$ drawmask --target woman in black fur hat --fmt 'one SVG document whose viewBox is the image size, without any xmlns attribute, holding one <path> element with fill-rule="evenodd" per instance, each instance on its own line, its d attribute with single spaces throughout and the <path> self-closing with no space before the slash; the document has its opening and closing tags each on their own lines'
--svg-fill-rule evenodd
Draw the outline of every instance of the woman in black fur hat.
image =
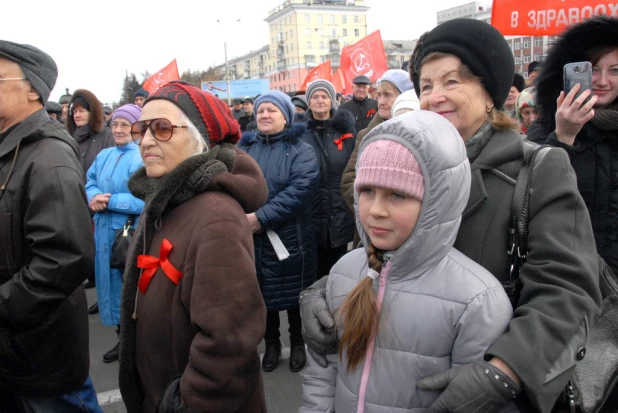
<svg viewBox="0 0 618 413">
<path fill-rule="evenodd" d="M 573 27 L 562 35 L 560 39 L 550 52 L 537 81 L 537 108 L 541 120 L 531 126 L 528 132 L 528 139 L 540 143 L 545 143 L 566 149 L 577 175 L 578 187 L 590 213 L 598 252 L 610 266 L 614 272 L 618 273 L 618 189 L 618 115 L 618 19 L 607 17 L 598 17 Z M 569 62 L 589 61 L 593 64 L 592 89 L 573 102 L 574 90 L 565 96 L 563 89 L 563 66 Z M 589 95 L 593 95 L 587 104 L 581 104 Z"/>
</svg>

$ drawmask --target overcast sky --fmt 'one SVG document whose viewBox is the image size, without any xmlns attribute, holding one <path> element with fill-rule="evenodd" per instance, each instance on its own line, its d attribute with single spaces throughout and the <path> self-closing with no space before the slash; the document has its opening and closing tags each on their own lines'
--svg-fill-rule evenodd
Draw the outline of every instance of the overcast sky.
<svg viewBox="0 0 618 413">
<path fill-rule="evenodd" d="M 133 72 L 142 80 L 141 73 L 158 71 L 176 57 L 179 71 L 203 69 L 224 62 L 224 40 L 227 44 L 229 58 L 255 50 L 267 44 L 269 36 L 268 25 L 264 20 L 271 9 L 283 3 L 283 0 L 170 0 L 109 0 L 105 1 L 75 0 L 57 0 L 53 2 L 40 0 L 3 1 L 1 14 L 0 39 L 31 44 L 50 54 L 55 60 L 59 69 L 59 77 L 50 99 L 57 101 L 67 87 L 72 91 L 79 88 L 89 89 L 105 104 L 120 98 L 125 71 Z M 436 26 L 436 11 L 468 3 L 466 0 L 368 0 L 368 33 L 380 28 L 383 39 L 412 40 Z"/>
</svg>

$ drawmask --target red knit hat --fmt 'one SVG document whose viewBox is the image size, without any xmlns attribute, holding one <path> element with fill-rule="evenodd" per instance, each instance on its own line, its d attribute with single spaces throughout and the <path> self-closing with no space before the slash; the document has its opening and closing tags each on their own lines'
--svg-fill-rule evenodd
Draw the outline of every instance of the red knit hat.
<svg viewBox="0 0 618 413">
<path fill-rule="evenodd" d="M 219 143 L 228 143 L 235 144 L 240 140 L 241 134 L 239 124 L 233 117 L 227 105 L 217 97 L 183 81 L 173 81 L 156 90 L 144 103 L 157 99 L 162 99 L 170 101 L 180 108 L 197 128 L 206 141 L 207 146 L 211 147 Z"/>
</svg>

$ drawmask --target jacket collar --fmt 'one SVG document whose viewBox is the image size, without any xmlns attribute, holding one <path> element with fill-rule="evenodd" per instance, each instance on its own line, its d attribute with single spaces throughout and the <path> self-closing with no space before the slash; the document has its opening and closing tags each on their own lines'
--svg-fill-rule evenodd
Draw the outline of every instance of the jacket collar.
<svg viewBox="0 0 618 413">
<path fill-rule="evenodd" d="M 471 165 L 471 171 L 472 175 L 470 195 L 465 209 L 463 215 L 464 218 L 470 215 L 480 207 L 488 197 L 485 185 L 482 176 L 482 171 L 496 168 L 501 165 L 521 159 L 524 153 L 523 149 L 522 136 L 511 130 L 503 130 L 497 131 L 493 128 L 489 128 L 484 132 L 489 134 L 487 142 Z"/>
<path fill-rule="evenodd" d="M 41 139 L 45 137 L 55 137 L 68 143 L 77 155 L 78 152 L 73 140 L 67 134 L 63 127 L 57 122 L 51 120 L 44 108 L 43 108 L 28 117 L 17 126 L 0 144 L 0 159 L 14 150 L 19 142 L 24 139 L 31 140 Z"/>
</svg>

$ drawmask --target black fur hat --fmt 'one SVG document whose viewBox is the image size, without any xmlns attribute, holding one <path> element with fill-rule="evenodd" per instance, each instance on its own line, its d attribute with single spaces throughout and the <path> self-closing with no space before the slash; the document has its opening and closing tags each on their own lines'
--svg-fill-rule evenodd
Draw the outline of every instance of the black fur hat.
<svg viewBox="0 0 618 413">
<path fill-rule="evenodd" d="M 563 33 L 550 50 L 546 59 L 542 64 L 542 68 L 539 75 L 535 81 L 536 89 L 536 105 L 541 120 L 549 124 L 553 128 L 555 124 L 555 115 L 557 108 L 557 99 L 563 88 L 563 66 L 568 63 L 590 60 L 590 50 L 599 47 L 618 47 L 618 19 L 604 16 L 599 16 L 573 26 Z"/>
<path fill-rule="evenodd" d="M 497 109 L 502 109 L 513 82 L 514 70 L 514 61 L 513 54 L 507 42 L 499 31 L 487 23 L 477 20 L 465 18 L 460 18 L 443 23 L 421 36 L 418 41 L 410 61 L 410 72 L 416 93 L 420 97 L 420 86 L 419 82 L 421 63 L 426 56 L 433 52 L 439 52 L 451 54 L 459 58 L 465 65 L 469 67 L 473 74 L 481 78 L 484 87 L 492 99 Z"/>
</svg>

